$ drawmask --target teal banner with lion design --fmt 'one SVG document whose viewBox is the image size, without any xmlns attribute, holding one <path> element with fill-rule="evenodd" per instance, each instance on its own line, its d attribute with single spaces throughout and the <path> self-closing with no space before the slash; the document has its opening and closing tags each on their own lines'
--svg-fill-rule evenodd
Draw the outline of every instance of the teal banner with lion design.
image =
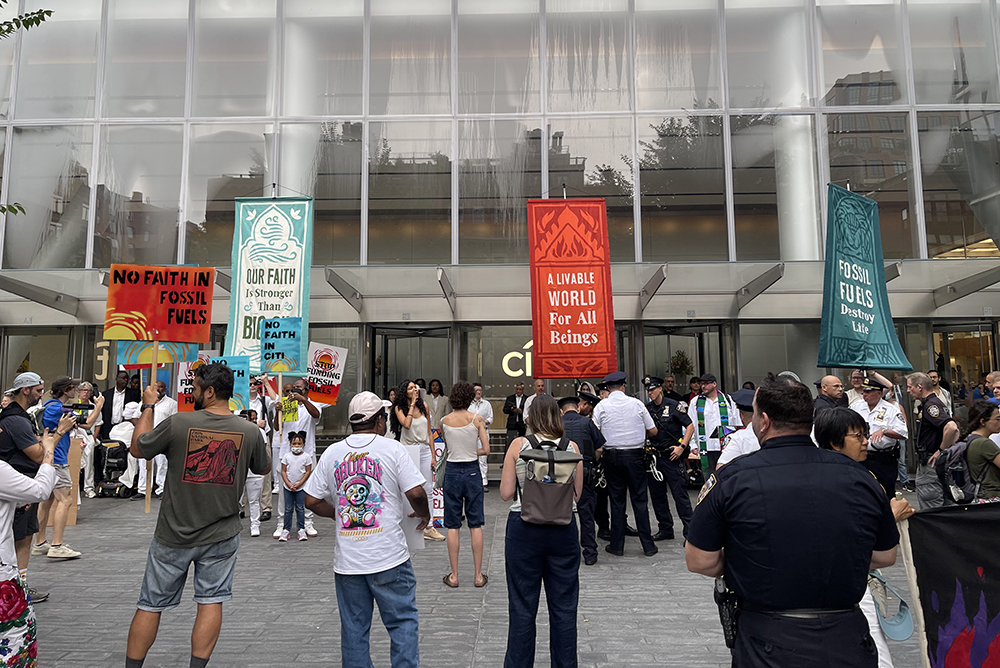
<svg viewBox="0 0 1000 668">
<path fill-rule="evenodd" d="M 249 356 L 251 372 L 258 373 L 261 368 L 261 345 L 260 324 L 263 319 L 301 317 L 303 325 L 309 322 L 310 277 L 313 224 L 313 199 L 308 197 L 297 198 L 236 198 L 233 244 L 230 318 L 225 350 L 227 356 Z M 308 337 L 303 336 L 300 359 L 305 359 Z"/>
<path fill-rule="evenodd" d="M 829 183 L 828 196 L 828 214 L 823 303 L 818 367 L 908 370 L 912 368 L 900 346 L 893 323 L 887 294 L 877 205 L 875 201 Z"/>
</svg>

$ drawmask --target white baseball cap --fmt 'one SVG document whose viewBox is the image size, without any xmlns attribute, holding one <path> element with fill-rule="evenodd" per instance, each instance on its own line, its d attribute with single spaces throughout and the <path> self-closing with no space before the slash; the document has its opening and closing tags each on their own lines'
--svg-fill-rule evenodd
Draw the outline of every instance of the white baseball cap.
<svg viewBox="0 0 1000 668">
<path fill-rule="evenodd" d="M 382 399 L 372 392 L 365 391 L 354 396 L 350 402 L 349 407 L 349 421 L 354 424 L 358 424 L 366 422 L 384 410 Z"/>
<path fill-rule="evenodd" d="M 5 392 L 8 393 L 12 393 L 22 388 L 30 387 L 34 387 L 43 383 L 44 382 L 38 374 L 33 372 L 25 372 L 18 375 L 15 379 L 12 387 Z"/>
</svg>

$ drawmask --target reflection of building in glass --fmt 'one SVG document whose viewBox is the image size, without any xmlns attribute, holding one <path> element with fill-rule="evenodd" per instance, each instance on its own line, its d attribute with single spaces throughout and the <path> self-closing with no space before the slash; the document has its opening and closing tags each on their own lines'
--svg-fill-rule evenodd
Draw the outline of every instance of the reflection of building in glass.
<svg viewBox="0 0 1000 668">
<path fill-rule="evenodd" d="M 866 105 L 870 106 L 890 104 L 899 98 L 899 94 L 893 72 L 864 72 L 847 76 L 838 80 L 824 98 L 824 105 L 829 106 L 851 106 Z"/>
</svg>

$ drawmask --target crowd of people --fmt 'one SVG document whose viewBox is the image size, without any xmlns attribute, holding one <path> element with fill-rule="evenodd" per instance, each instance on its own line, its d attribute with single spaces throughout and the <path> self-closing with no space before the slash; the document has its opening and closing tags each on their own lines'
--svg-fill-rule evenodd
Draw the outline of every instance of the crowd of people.
<svg viewBox="0 0 1000 668">
<path fill-rule="evenodd" d="M 893 564 L 899 535 L 894 524 L 915 512 L 895 490 L 916 491 L 920 509 L 962 503 L 948 466 L 959 448 L 975 487 L 976 503 L 1000 501 L 1000 372 L 988 375 L 960 418 L 937 373 L 886 375 L 855 369 L 848 391 L 836 375 L 816 380 L 816 397 L 788 371 L 726 395 L 711 372 L 691 379 L 687 395 L 676 393 L 674 377 L 644 376 L 645 402 L 625 393 L 626 375 L 617 371 L 557 401 L 538 378 L 527 397 L 520 382 L 503 402 L 506 435 L 499 494 L 509 505 L 504 543 L 509 620 L 506 667 L 534 666 L 535 622 L 543 586 L 549 611 L 551 665 L 576 666 L 580 566 L 598 563 L 598 539 L 612 558 L 625 555 L 626 536 L 636 536 L 645 557 L 658 553 L 657 542 L 675 539 L 670 499 L 681 523 L 689 570 L 724 579 L 723 590 L 740 601 L 741 619 L 732 647 L 737 666 L 785 665 L 774 648 L 826 658 L 828 665 L 892 666 L 867 585 L 868 570 Z M 110 488 L 141 499 L 148 489 L 162 501 L 127 645 L 126 667 L 140 667 L 156 636 L 161 612 L 178 604 L 191 563 L 198 612 L 192 637 L 190 666 L 206 665 L 222 628 L 222 604 L 230 599 L 243 515 L 248 512 L 251 538 L 276 514 L 275 540 L 316 536 L 315 515 L 334 520 L 336 591 L 340 613 L 343 666 L 369 665 L 368 637 L 374 603 L 392 638 L 392 666 L 419 666 L 416 584 L 405 526 L 448 545 L 444 587 L 489 586 L 482 564 L 492 407 L 479 383 L 455 382 L 446 395 L 441 381 L 406 380 L 383 399 L 368 391 L 356 394 L 348 409 L 351 434 L 317 456 L 316 436 L 322 412 L 301 378 L 276 390 L 264 377 L 251 383 L 249 409 L 232 414 L 233 373 L 222 364 L 209 364 L 194 370 L 194 412 L 180 413 L 162 381 L 139 390 L 137 377 L 119 371 L 114 386 L 99 395 L 92 384 L 61 375 L 48 385 L 34 372 L 20 373 L 4 397 L 0 420 L 0 580 L 25 605 L 11 608 L 19 624 L 3 624 L 7 646 L 33 659 L 37 640 L 32 607 L 49 596 L 27 585 L 31 556 L 65 560 L 82 556 L 64 540 L 75 476 L 86 498 Z M 106 480 L 96 449 L 119 442 L 128 449 L 127 466 Z M 474 572 L 468 580 L 458 572 L 462 525 L 469 527 Z M 444 498 L 443 535 L 433 527 L 429 502 L 437 485 Z M 916 457 L 915 485 L 910 483 L 904 447 L 911 437 Z M 71 470 L 70 442 L 82 441 L 81 470 Z M 817 619 L 830 631 L 819 640 L 809 634 Z M 688 493 L 693 481 L 702 483 L 695 508 Z M 802 503 L 803 484 L 815 502 Z"/>
</svg>

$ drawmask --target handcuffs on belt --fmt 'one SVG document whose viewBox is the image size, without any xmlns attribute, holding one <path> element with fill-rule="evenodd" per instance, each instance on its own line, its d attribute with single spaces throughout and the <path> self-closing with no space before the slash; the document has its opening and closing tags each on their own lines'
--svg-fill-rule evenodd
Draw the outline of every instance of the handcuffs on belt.
<svg viewBox="0 0 1000 668">
<path fill-rule="evenodd" d="M 661 482 L 665 479 L 662 473 L 657 466 L 658 457 L 666 455 L 669 459 L 668 451 L 677 446 L 670 445 L 656 446 L 647 441 L 644 447 L 644 463 L 649 474 L 651 474 L 656 481 Z M 683 441 L 679 438 L 677 444 L 685 449 L 677 459 L 672 461 L 683 461 L 690 449 L 683 446 Z M 656 450 L 664 450 L 658 455 Z"/>
</svg>

